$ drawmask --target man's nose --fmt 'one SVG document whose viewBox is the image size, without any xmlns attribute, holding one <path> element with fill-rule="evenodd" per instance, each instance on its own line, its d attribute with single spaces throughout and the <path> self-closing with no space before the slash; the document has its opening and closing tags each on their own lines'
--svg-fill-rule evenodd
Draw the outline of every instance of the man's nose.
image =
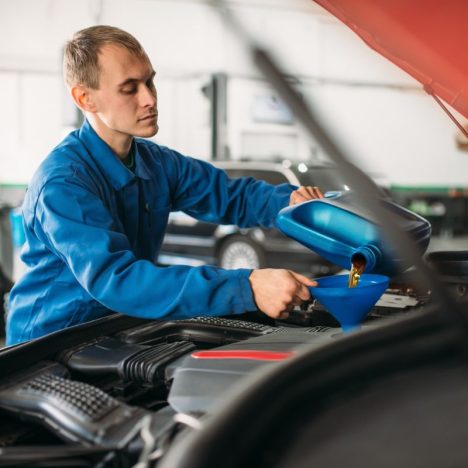
<svg viewBox="0 0 468 468">
<path fill-rule="evenodd" d="M 139 95 L 140 105 L 143 107 L 154 107 L 156 103 L 157 99 L 157 95 L 156 90 L 155 88 L 150 89 L 147 85 L 141 87 Z"/>
</svg>

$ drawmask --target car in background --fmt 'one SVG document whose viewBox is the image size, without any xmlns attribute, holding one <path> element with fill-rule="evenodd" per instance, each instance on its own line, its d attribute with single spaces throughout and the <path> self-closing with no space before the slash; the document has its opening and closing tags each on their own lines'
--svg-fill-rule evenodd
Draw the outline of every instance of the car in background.
<svg viewBox="0 0 468 468">
<path fill-rule="evenodd" d="M 226 269 L 245 268 L 254 269 L 272 267 L 285 268 L 314 275 L 323 275 L 335 273 L 340 269 L 294 240 L 287 237 L 274 228 L 268 229 L 258 227 L 252 228 L 242 228 L 232 225 L 220 225 L 199 221 L 182 212 L 173 212 L 170 216 L 159 259 L 160 264 L 174 264 L 181 263 L 195 265 L 206 264 L 214 264 Z M 287 160 L 279 162 L 269 162 L 237 160 L 239 161 L 214 161 L 213 164 L 227 173 L 230 178 L 251 177 L 276 185 L 287 183 L 298 186 L 303 185 L 320 187 L 323 192 L 347 189 L 333 165 L 325 163 L 310 164 L 305 162 L 291 162 Z"/>
</svg>

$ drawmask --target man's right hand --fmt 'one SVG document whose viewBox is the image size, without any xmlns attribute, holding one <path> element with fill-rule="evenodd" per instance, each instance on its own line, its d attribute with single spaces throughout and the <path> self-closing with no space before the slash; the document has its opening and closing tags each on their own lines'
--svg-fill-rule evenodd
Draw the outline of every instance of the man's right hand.
<svg viewBox="0 0 468 468">
<path fill-rule="evenodd" d="M 302 275 L 289 270 L 279 269 L 260 269 L 252 272 L 249 278 L 253 294 L 254 300 L 259 310 L 272 318 L 276 318 L 283 319 L 287 318 L 294 307 L 310 299 L 310 293 L 307 286 L 316 286 L 317 283 Z"/>
</svg>

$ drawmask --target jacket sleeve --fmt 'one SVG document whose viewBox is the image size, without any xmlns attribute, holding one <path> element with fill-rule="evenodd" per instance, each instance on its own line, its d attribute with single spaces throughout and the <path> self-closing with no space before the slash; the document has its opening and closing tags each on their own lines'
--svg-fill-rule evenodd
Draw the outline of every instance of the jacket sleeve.
<svg viewBox="0 0 468 468">
<path fill-rule="evenodd" d="M 291 192 L 298 187 L 288 184 L 283 184 L 276 186 L 248 177 L 229 179 L 225 172 L 206 162 L 187 157 L 165 147 L 159 147 L 163 153 L 162 161 L 171 180 L 172 190 L 175 195 L 173 201 L 173 210 L 181 210 L 197 219 L 218 224 L 234 224 L 241 227 L 250 227 L 255 226 L 272 227 L 280 209 L 288 205 Z"/>
<path fill-rule="evenodd" d="M 256 310 L 248 278 L 250 270 L 225 270 L 211 266 L 194 267 L 182 266 L 158 267 L 149 261 L 138 259 L 134 256 L 126 236 L 117 230 L 112 217 L 97 194 L 91 189 L 73 180 L 63 180 L 53 179 L 44 186 L 37 200 L 34 231 L 50 250 L 63 260 L 83 288 L 96 300 L 111 310 L 130 315 L 147 318 L 182 318 L 207 315 L 214 316 L 240 313 Z"/>
</svg>

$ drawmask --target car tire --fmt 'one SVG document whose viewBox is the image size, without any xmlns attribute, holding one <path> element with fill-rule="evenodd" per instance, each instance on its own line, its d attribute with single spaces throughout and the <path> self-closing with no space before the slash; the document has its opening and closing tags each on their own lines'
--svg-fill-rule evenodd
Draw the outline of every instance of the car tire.
<svg viewBox="0 0 468 468">
<path fill-rule="evenodd" d="M 228 269 L 235 269 L 240 268 L 255 269 L 264 268 L 266 263 L 265 259 L 265 255 L 261 247 L 249 238 L 242 236 L 234 236 L 227 239 L 221 246 L 218 256 L 218 265 L 223 268 Z"/>
</svg>

